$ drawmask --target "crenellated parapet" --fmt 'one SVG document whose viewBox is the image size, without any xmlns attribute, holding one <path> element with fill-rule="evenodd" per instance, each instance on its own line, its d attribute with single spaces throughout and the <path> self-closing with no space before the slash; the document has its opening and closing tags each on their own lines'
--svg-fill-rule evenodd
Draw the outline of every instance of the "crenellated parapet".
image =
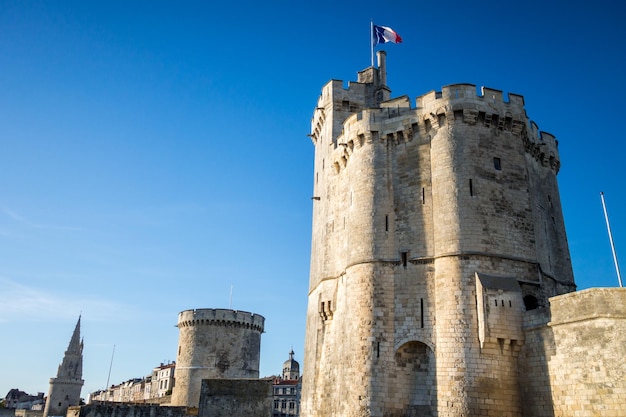
<svg viewBox="0 0 626 417">
<path fill-rule="evenodd" d="M 340 81 L 332 80 L 324 89 L 313 116 L 311 138 L 316 145 L 329 111 L 337 111 L 337 102 L 344 103 L 341 109 L 346 115 L 342 123 L 342 129 L 334 137 L 334 148 L 331 158 L 337 173 L 346 166 L 354 149 L 372 141 L 393 141 L 397 143 L 413 141 L 416 137 L 425 140 L 434 135 L 434 130 L 460 123 L 490 129 L 496 137 L 505 131 L 523 141 L 525 151 L 544 167 L 548 167 L 558 174 L 560 167 L 558 143 L 553 135 L 539 130 L 536 124 L 528 119 L 524 105 L 524 98 L 520 95 L 509 93 L 506 101 L 501 90 L 482 87 L 480 96 L 474 84 L 455 84 L 443 87 L 441 91 L 432 91 L 416 99 L 416 107 L 412 108 L 406 95 L 380 103 L 378 107 L 358 110 L 358 106 L 349 98 L 354 92 L 357 96 L 363 92 L 351 90 L 353 84 L 347 89 L 342 88 Z M 322 106 L 329 101 L 333 103 L 331 108 Z"/>
<path fill-rule="evenodd" d="M 471 125 L 481 125 L 488 128 L 493 128 L 496 134 L 502 131 L 509 131 L 514 135 L 519 136 L 524 130 L 528 122 L 525 110 L 523 97 L 515 94 L 508 94 L 508 101 L 504 100 L 502 91 L 483 87 L 481 89 L 481 95 L 476 94 L 476 86 L 471 84 L 454 84 L 443 87 L 441 91 L 432 91 L 416 99 L 416 107 L 421 113 L 421 118 L 425 125 L 437 128 L 446 122 L 451 123 L 458 121 Z"/>
<path fill-rule="evenodd" d="M 509 132 L 513 135 L 522 138 L 526 152 L 532 156 L 542 165 L 548 167 L 558 173 L 560 166 L 560 160 L 558 154 L 558 143 L 552 134 L 539 131 L 537 125 L 528 119 L 525 109 L 523 96 L 509 93 L 507 102 L 504 98 L 503 91 L 481 86 L 481 95 L 476 93 L 476 86 L 472 84 L 454 84 L 443 87 L 441 91 L 432 91 L 416 99 L 416 107 L 421 113 L 424 128 L 421 134 L 427 134 L 430 128 L 438 128 L 444 123 L 454 123 L 460 121 L 467 124 L 482 126 L 493 129 L 496 136 L 502 132 Z"/>
<path fill-rule="evenodd" d="M 260 315 L 242 311 L 227 309 L 195 309 L 191 310 L 186 310 L 179 313 L 178 322 L 177 326 L 181 328 L 193 326 L 218 326 L 244 328 L 254 330 L 262 333 L 264 330 L 264 317 Z"/>
</svg>

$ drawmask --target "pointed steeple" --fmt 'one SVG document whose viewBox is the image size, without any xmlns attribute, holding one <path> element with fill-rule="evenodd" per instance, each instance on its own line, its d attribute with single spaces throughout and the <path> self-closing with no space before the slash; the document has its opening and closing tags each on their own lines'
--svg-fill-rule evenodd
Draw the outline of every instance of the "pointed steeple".
<svg viewBox="0 0 626 417">
<path fill-rule="evenodd" d="M 81 316 L 80 314 L 74 330 L 71 340 L 70 340 L 66 354 L 70 352 L 74 353 L 77 352 L 82 354 L 82 349 L 83 345 L 80 336 L 80 332 Z"/>
<path fill-rule="evenodd" d="M 80 393 L 83 383 L 82 374 L 83 356 L 82 358 L 83 344 L 80 335 L 80 329 L 81 315 L 79 318 L 62 361 L 58 368 L 57 377 L 50 379 L 50 389 L 43 417 L 65 415 L 69 406 L 78 405 L 80 401 Z"/>
<path fill-rule="evenodd" d="M 66 378 L 80 380 L 82 377 L 82 355 L 83 345 L 80 336 L 80 327 L 81 317 L 79 316 L 76 326 L 62 362 L 58 370 L 57 379 Z"/>
</svg>

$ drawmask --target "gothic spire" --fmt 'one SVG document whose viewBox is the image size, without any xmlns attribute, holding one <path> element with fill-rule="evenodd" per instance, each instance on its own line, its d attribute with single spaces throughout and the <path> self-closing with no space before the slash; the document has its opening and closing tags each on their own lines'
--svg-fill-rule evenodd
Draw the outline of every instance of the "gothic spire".
<svg viewBox="0 0 626 417">
<path fill-rule="evenodd" d="M 80 314 L 77 322 L 71 339 L 69 343 L 68 348 L 66 353 L 72 352 L 73 353 L 82 353 L 82 342 L 80 336 L 80 328 L 81 316 Z"/>
</svg>

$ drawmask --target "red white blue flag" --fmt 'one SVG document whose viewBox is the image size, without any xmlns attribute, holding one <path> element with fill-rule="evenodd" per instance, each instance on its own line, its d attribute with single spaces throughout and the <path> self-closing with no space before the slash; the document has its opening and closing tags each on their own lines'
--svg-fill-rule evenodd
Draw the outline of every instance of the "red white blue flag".
<svg viewBox="0 0 626 417">
<path fill-rule="evenodd" d="M 402 42 L 402 38 L 392 29 L 388 27 L 382 26 L 372 25 L 374 45 L 383 43 L 392 42 L 397 44 Z"/>
</svg>

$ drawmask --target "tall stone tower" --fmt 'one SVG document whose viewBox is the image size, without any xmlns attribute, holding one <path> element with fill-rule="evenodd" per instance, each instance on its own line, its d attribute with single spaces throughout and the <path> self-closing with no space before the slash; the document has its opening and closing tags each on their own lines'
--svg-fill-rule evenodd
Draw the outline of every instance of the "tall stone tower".
<svg viewBox="0 0 626 417">
<path fill-rule="evenodd" d="M 69 406 L 75 406 L 80 404 L 80 394 L 84 381 L 82 378 L 82 359 L 83 343 L 80 336 L 80 317 L 79 317 L 67 349 L 62 362 L 59 366 L 56 378 L 51 378 L 49 391 L 43 415 L 44 417 L 53 416 L 65 416 Z"/>
<path fill-rule="evenodd" d="M 200 398 L 201 384 L 203 379 L 259 378 L 260 348 L 260 341 L 264 328 L 264 317 L 258 314 L 228 309 L 198 309 L 181 311 L 178 318 L 179 342 L 176 364 L 175 379 L 171 404 L 177 406 L 198 407 Z"/>
<path fill-rule="evenodd" d="M 545 306 L 549 297 L 575 290 L 556 177 L 560 164 L 556 140 L 527 118 L 522 96 L 509 94 L 506 101 L 501 91 L 464 84 L 451 85 L 418 97 L 413 108 L 407 96 L 391 99 L 386 82 L 385 52 L 378 52 L 378 68 L 370 67 L 358 73 L 358 82 L 331 81 L 324 86 L 314 111 L 310 136 L 315 146 L 312 247 L 303 380 L 302 416 L 415 416 L 462 417 L 491 415 L 521 416 L 521 398 L 519 386 L 518 353 L 524 342 L 522 319 L 525 310 Z"/>
</svg>

